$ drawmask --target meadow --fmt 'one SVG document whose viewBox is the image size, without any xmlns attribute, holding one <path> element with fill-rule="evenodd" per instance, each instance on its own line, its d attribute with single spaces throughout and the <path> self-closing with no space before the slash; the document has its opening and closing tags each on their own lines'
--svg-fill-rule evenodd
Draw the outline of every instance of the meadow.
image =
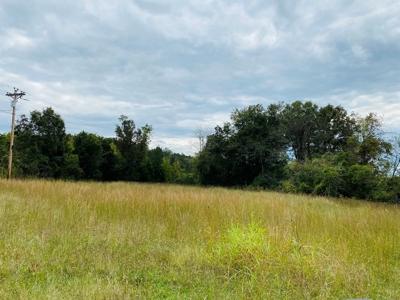
<svg viewBox="0 0 400 300">
<path fill-rule="evenodd" d="M 373 203 L 347 199 L 333 199 L 258 191 L 249 191 L 160 184 L 39 181 L 0 180 L 0 299 L 344 299 L 349 298 L 400 299 L 400 208 L 396 205 Z"/>
</svg>

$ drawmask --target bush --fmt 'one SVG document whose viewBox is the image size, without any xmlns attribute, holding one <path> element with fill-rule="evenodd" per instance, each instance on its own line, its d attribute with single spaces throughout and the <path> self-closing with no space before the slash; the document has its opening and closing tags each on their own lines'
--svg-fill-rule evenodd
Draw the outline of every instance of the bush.
<svg viewBox="0 0 400 300">
<path fill-rule="evenodd" d="M 339 164 L 335 164 L 333 157 L 328 156 L 303 162 L 291 162 L 286 168 L 288 180 L 281 183 L 282 190 L 289 192 L 311 194 L 325 196 L 337 197 L 342 194 L 344 186 L 344 168 Z"/>
</svg>

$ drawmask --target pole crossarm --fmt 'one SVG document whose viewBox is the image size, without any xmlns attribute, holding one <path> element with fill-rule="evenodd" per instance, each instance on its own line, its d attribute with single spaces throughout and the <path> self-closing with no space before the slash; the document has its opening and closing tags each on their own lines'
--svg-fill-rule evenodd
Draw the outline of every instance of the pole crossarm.
<svg viewBox="0 0 400 300">
<path fill-rule="evenodd" d="M 7 91 L 6 96 L 13 97 L 14 99 L 18 97 L 19 98 L 21 98 L 26 95 L 24 92 L 16 93 L 17 92 L 13 93 L 8 93 Z"/>
<path fill-rule="evenodd" d="M 19 92 L 17 91 L 20 91 L 16 88 L 14 88 L 14 93 L 10 93 L 8 92 L 7 91 L 6 96 L 14 98 L 13 99 L 13 101 L 16 101 L 26 95 L 26 93 L 21 91 Z"/>
</svg>

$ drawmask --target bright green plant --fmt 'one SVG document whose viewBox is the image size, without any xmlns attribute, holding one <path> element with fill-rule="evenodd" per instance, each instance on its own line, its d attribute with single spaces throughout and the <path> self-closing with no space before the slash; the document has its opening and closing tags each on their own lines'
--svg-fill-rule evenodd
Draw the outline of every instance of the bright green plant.
<svg viewBox="0 0 400 300">
<path fill-rule="evenodd" d="M 268 254 L 269 249 L 268 234 L 267 229 L 261 227 L 259 223 L 252 222 L 247 226 L 236 225 L 228 229 L 215 246 L 213 250 L 213 256 L 216 261 L 227 266 L 229 273 L 233 272 L 233 275 L 243 272 L 251 276 L 251 272 L 256 268 L 259 267 L 262 261 Z"/>
</svg>

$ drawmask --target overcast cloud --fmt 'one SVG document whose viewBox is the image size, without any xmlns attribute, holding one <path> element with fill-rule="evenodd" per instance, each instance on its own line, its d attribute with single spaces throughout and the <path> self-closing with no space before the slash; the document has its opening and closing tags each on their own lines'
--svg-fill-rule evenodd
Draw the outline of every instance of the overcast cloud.
<svg viewBox="0 0 400 300">
<path fill-rule="evenodd" d="M 18 114 L 24 114 L 50 106 L 64 118 L 68 133 L 77 133 L 83 130 L 105 136 L 113 136 L 118 117 L 123 114 L 134 120 L 138 127 L 152 123 L 154 130 L 151 146 L 167 147 L 175 152 L 194 153 L 190 146 L 196 126 L 213 128 L 227 121 L 233 109 L 259 103 L 265 106 L 280 101 L 311 100 L 320 105 L 342 105 L 345 109 L 363 114 L 373 111 L 383 116 L 387 126 L 395 130 L 400 128 L 400 6 L 399 0 L 363 1 L 340 0 L 326 1 L 249 0 L 245 1 L 203 0 L 168 1 L 126 0 L 115 1 L 105 0 L 38 1 L 2 0 L 0 6 L 0 110 L 9 110 L 10 99 L 3 95 L 15 86 L 26 92 L 29 102 L 18 101 Z M 10 131 L 11 115 L 4 111 L 0 116 L 0 132 Z"/>
</svg>

